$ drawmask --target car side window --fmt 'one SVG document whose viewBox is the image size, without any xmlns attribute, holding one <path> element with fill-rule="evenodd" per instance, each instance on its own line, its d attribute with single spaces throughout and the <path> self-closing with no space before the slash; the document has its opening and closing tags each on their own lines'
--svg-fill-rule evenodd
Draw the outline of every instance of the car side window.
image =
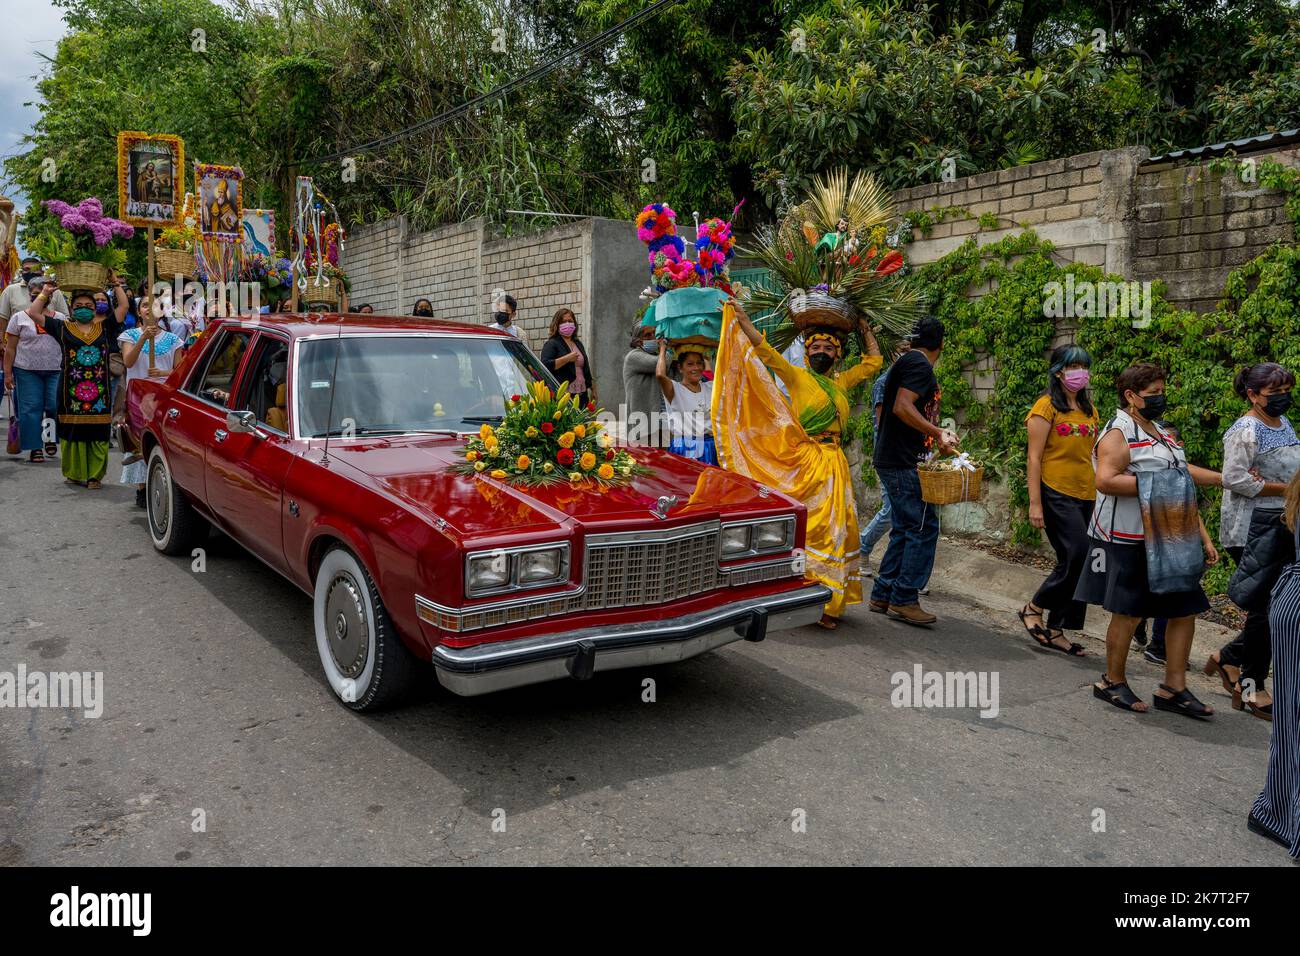
<svg viewBox="0 0 1300 956">
<path fill-rule="evenodd" d="M 201 375 L 188 390 L 202 398 L 229 407 L 231 388 L 252 335 L 244 331 L 232 330 L 223 333 L 223 338 L 215 344 L 212 357 Z"/>
<path fill-rule="evenodd" d="M 245 376 L 238 403 L 239 410 L 253 411 L 258 422 L 276 431 L 288 433 L 287 368 L 289 349 L 287 341 L 264 334 L 259 341 L 250 369 L 250 374 Z"/>
</svg>

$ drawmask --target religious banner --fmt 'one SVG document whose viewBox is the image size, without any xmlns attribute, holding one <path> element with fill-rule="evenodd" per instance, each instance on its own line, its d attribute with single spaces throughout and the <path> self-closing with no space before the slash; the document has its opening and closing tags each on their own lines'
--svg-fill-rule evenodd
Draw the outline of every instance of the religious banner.
<svg viewBox="0 0 1300 956">
<path fill-rule="evenodd" d="M 243 241 L 246 255 L 263 255 L 269 258 L 274 257 L 276 251 L 274 210 L 268 209 L 244 209 L 243 214 Z"/>
<path fill-rule="evenodd" d="M 199 163 L 195 167 L 195 190 L 199 205 L 199 230 L 203 239 L 220 242 L 239 243 L 243 238 L 243 216 L 241 182 L 244 174 L 240 168 Z"/>
<path fill-rule="evenodd" d="M 119 218 L 130 225 L 143 228 L 171 226 L 179 222 L 184 191 L 184 143 L 178 135 L 152 134 L 136 131 L 123 131 L 118 133 L 118 202 Z"/>
</svg>

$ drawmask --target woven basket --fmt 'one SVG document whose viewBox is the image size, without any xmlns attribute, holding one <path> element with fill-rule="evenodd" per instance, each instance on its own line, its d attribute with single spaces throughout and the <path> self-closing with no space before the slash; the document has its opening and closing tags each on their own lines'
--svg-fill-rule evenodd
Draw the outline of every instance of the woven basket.
<svg viewBox="0 0 1300 956">
<path fill-rule="evenodd" d="M 930 504 L 943 505 L 976 500 L 981 496 L 984 468 L 980 466 L 973 471 L 967 470 L 930 470 L 923 467 L 918 468 L 922 500 Z"/>
<path fill-rule="evenodd" d="M 671 340 L 668 345 L 676 351 L 706 350 L 711 353 L 717 350 L 720 341 L 704 335 L 695 335 Z"/>
<path fill-rule="evenodd" d="M 300 300 L 304 303 L 315 303 L 330 306 L 337 306 L 339 299 L 339 282 L 334 279 L 326 279 L 323 285 L 315 284 L 314 277 L 309 276 L 305 289 L 300 290 Z"/>
<path fill-rule="evenodd" d="M 99 263 L 76 260 L 70 260 L 54 265 L 53 272 L 60 287 L 66 291 L 80 290 L 89 291 L 106 289 L 109 281 L 109 269 Z"/>
<path fill-rule="evenodd" d="M 855 310 L 847 300 L 836 298 L 821 292 L 814 292 L 790 297 L 788 307 L 794 324 L 801 332 L 811 328 L 830 328 L 846 333 L 853 331 L 857 325 Z"/>
<path fill-rule="evenodd" d="M 185 278 L 192 278 L 195 272 L 196 260 L 194 253 L 181 250 L 166 248 L 155 248 L 155 266 L 157 276 L 161 278 L 179 275 Z"/>
</svg>

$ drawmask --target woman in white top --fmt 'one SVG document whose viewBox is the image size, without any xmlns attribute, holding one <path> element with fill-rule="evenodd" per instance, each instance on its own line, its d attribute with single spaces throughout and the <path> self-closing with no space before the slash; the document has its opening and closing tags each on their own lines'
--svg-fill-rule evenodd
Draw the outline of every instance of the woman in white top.
<svg viewBox="0 0 1300 956">
<path fill-rule="evenodd" d="M 1249 545 L 1257 561 L 1266 554 L 1271 558 L 1255 589 L 1263 594 L 1262 606 L 1242 607 L 1247 613 L 1245 625 L 1233 640 L 1209 656 L 1204 672 L 1217 675 L 1232 697 L 1234 710 L 1248 709 L 1253 716 L 1272 720 L 1272 700 L 1264 686 L 1272 663 L 1268 595 L 1284 567 L 1296 558 L 1291 549 L 1292 535 L 1282 522 L 1283 495 L 1290 480 L 1300 469 L 1300 440 L 1287 416 L 1296 382 L 1294 374 L 1280 363 L 1257 363 L 1238 372 L 1233 386 L 1240 398 L 1249 403 L 1249 410 L 1232 424 L 1224 434 L 1223 494 L 1219 540 L 1239 566 Z M 1243 695 L 1243 686 L 1254 690 Z"/>
<path fill-rule="evenodd" d="M 5 390 L 10 393 L 15 413 L 18 419 L 21 450 L 29 452 L 29 462 L 40 463 L 57 454 L 57 443 L 44 441 L 43 424 L 46 419 L 53 420 L 57 417 L 59 383 L 62 366 L 62 346 L 43 327 L 38 325 L 24 308 L 13 312 L 5 330 L 4 375 Z M 46 281 L 39 274 L 28 282 L 29 304 L 36 301 Z M 64 320 L 67 316 L 46 303 L 44 316 L 48 319 Z"/>
<path fill-rule="evenodd" d="M 700 351 L 687 350 L 678 353 L 677 357 L 681 380 L 676 382 L 669 375 L 667 369 L 667 342 L 660 338 L 656 378 L 665 400 L 671 437 L 668 450 L 677 455 L 712 465 L 719 464 L 711 428 L 710 411 L 712 395 L 710 382 L 702 380 L 706 365 L 704 356 Z"/>
<path fill-rule="evenodd" d="M 185 340 L 175 333 L 164 329 L 151 322 L 143 327 L 138 325 L 122 333 L 118 339 L 126 372 L 123 387 L 128 389 L 132 380 L 149 378 L 166 378 L 182 357 Z M 129 451 L 123 457 L 123 468 L 120 480 L 123 485 L 136 485 L 136 507 L 145 508 L 146 462 L 139 454 Z"/>
<path fill-rule="evenodd" d="M 1098 498 L 1088 533 L 1093 541 L 1075 599 L 1101 606 L 1112 614 L 1107 631 L 1107 670 L 1093 687 L 1094 696 L 1123 709 L 1144 713 L 1148 706 L 1126 685 L 1126 659 L 1135 630 L 1143 618 L 1167 618 L 1165 680 L 1154 693 L 1156 708 L 1203 718 L 1214 713 L 1186 689 L 1186 667 L 1197 615 L 1210 607 L 1199 584 L 1192 590 L 1155 593 L 1149 587 L 1145 529 L 1138 497 L 1138 473 L 1184 467 L 1196 485 L 1220 485 L 1220 473 L 1187 463 L 1181 442 L 1157 423 L 1166 411 L 1165 372 L 1156 365 L 1142 364 L 1125 369 L 1115 381 L 1121 407 L 1103 428 L 1093 453 Z M 1216 564 L 1219 556 L 1198 515 L 1200 537 L 1207 565 Z"/>
</svg>

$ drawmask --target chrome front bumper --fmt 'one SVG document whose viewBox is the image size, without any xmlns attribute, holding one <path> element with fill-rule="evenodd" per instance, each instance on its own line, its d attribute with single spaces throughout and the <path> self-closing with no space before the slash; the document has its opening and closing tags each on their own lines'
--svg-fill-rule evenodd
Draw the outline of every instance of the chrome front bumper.
<svg viewBox="0 0 1300 956">
<path fill-rule="evenodd" d="M 767 633 L 816 623 L 832 593 L 824 585 L 813 584 L 779 594 L 735 602 L 683 616 L 484 644 L 467 648 L 435 647 L 433 661 L 440 684 L 460 696 L 471 696 L 568 677 L 587 680 L 595 672 L 681 661 L 738 640 L 761 641 Z"/>
</svg>

